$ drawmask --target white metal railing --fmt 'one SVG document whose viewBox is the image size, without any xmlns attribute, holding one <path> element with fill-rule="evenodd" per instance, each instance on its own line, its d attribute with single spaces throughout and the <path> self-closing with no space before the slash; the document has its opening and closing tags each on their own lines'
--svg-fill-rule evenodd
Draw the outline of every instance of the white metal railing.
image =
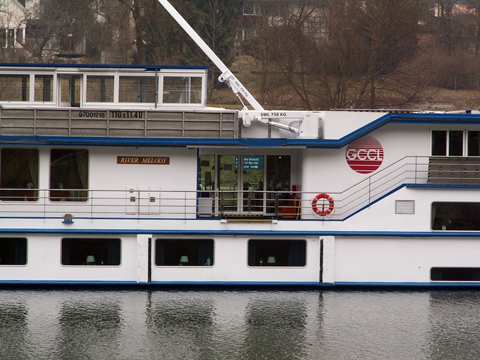
<svg viewBox="0 0 480 360">
<path fill-rule="evenodd" d="M 49 218 L 63 218 L 65 214 L 72 214 L 73 218 L 122 218 L 169 219 L 175 218 L 188 219 L 215 217 L 230 217 L 253 216 L 287 219 L 310 219 L 337 220 L 344 219 L 390 193 L 404 184 L 427 184 L 429 157 L 405 157 L 366 179 L 340 192 L 331 192 L 326 189 L 320 189 L 316 192 L 242 191 L 221 190 L 209 191 L 176 191 L 154 190 L 105 190 L 63 189 L 59 190 L 41 189 L 0 189 L 0 217 Z M 328 214 L 315 214 L 312 208 L 312 201 L 319 193 L 325 193 L 332 197 L 334 204 L 333 210 Z M 330 204 L 327 199 L 321 199 L 316 202 L 319 211 L 327 210 Z"/>
</svg>

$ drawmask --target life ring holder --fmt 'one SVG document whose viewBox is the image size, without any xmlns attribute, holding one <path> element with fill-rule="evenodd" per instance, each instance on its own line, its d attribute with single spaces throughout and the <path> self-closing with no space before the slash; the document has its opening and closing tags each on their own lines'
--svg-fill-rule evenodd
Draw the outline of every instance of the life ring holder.
<svg viewBox="0 0 480 360">
<path fill-rule="evenodd" d="M 324 216 L 331 214 L 334 209 L 334 201 L 332 197 L 327 194 L 323 193 L 321 193 L 314 197 L 312 201 L 312 208 L 313 210 L 317 215 Z M 328 201 L 329 205 L 327 209 L 326 210 L 324 206 L 319 207 L 317 204 L 320 199 L 324 199 Z"/>
</svg>

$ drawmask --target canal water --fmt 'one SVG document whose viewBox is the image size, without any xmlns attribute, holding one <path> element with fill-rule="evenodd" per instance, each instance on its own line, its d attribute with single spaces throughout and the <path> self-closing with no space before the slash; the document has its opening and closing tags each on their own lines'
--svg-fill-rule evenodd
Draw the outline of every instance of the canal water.
<svg viewBox="0 0 480 360">
<path fill-rule="evenodd" d="M 478 359 L 480 355 L 480 291 L 329 291 L 311 290 L 304 291 L 256 290 L 154 290 L 32 290 L 0 289 L 0 359 L 127 359 L 276 359 Z"/>
</svg>

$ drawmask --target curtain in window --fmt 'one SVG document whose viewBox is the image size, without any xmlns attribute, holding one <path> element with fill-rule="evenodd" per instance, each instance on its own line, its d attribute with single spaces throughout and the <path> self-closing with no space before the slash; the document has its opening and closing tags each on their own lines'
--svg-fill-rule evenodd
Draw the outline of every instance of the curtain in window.
<svg viewBox="0 0 480 360">
<path fill-rule="evenodd" d="M 15 264 L 20 265 L 25 265 L 26 263 L 26 251 L 27 253 L 26 244 L 26 240 L 24 239 L 19 239 L 14 242 L 16 242 L 15 251 Z"/>
<path fill-rule="evenodd" d="M 207 263 L 208 258 L 210 258 L 210 265 L 214 264 L 213 263 L 213 245 L 211 241 L 207 240 L 205 241 L 199 241 L 198 261 L 198 265 L 201 266 L 205 266 Z"/>
<path fill-rule="evenodd" d="M 288 266 L 304 266 L 306 262 L 305 255 L 305 242 L 303 241 L 291 241 L 290 244 L 289 249 L 288 262 Z"/>
<path fill-rule="evenodd" d="M 120 263 L 120 245 L 119 241 L 112 241 L 109 243 L 108 256 L 108 265 L 119 265 Z"/>
<path fill-rule="evenodd" d="M 88 189 L 88 151 L 81 151 L 76 153 L 78 167 L 78 171 L 80 179 L 82 186 L 83 189 Z"/>
</svg>

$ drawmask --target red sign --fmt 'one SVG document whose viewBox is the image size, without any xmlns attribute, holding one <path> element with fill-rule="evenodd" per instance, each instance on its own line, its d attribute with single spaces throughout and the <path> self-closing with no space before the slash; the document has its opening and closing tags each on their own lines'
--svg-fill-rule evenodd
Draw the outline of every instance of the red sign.
<svg viewBox="0 0 480 360">
<path fill-rule="evenodd" d="M 368 136 L 364 136 L 364 137 L 348 145 L 346 151 L 346 161 L 353 170 L 361 174 L 368 174 L 373 172 L 379 168 L 383 161 L 384 157 L 384 151 L 382 146 L 375 138 Z"/>
</svg>

